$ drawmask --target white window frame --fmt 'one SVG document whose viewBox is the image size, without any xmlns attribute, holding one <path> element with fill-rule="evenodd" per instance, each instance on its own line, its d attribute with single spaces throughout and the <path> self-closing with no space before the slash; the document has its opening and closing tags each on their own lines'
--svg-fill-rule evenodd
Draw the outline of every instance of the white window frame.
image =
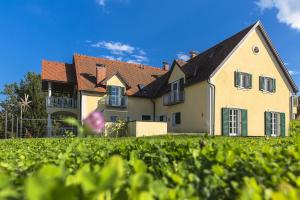
<svg viewBox="0 0 300 200">
<path fill-rule="evenodd" d="M 179 100 L 180 90 L 180 80 L 178 80 L 174 82 L 171 84 L 171 100 L 173 101 L 177 101 Z M 174 87 L 177 86 L 177 87 L 175 90 Z"/>
<path fill-rule="evenodd" d="M 281 121 L 280 123 L 280 113 L 272 112 L 271 113 L 271 135 L 272 137 L 276 137 L 280 136 L 281 132 L 280 125 Z"/>
<path fill-rule="evenodd" d="M 240 109 L 229 109 L 229 136 L 241 136 L 242 126 L 242 114 Z"/>
<path fill-rule="evenodd" d="M 272 91 L 273 83 L 273 78 L 267 77 L 263 77 L 263 86 L 262 90 L 265 92 L 270 92 L 270 93 L 274 91 Z"/>
<path fill-rule="evenodd" d="M 121 87 L 117 86 L 111 86 L 111 92 L 110 96 L 111 100 L 111 105 L 114 106 L 121 106 Z"/>
<path fill-rule="evenodd" d="M 239 79 L 240 79 L 240 83 L 238 87 L 244 89 L 249 89 L 250 85 L 250 75 L 246 73 L 238 73 Z"/>
</svg>

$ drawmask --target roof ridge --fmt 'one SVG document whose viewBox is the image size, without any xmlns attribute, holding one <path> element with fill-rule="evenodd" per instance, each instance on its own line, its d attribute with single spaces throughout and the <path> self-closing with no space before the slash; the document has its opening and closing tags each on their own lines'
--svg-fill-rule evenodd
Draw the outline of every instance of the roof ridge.
<svg viewBox="0 0 300 200">
<path fill-rule="evenodd" d="M 216 47 L 229 40 L 230 40 L 243 32 L 247 30 L 248 30 L 247 32 L 251 31 L 254 26 L 257 26 L 255 25 L 262 23 L 259 21 L 256 22 L 247 27 L 232 35 L 226 38 L 210 47 L 202 51 L 196 56 L 186 61 L 187 63 L 193 60 L 196 60 L 196 58 L 210 50 Z"/>
<path fill-rule="evenodd" d="M 162 71 L 166 71 L 162 69 L 157 67 L 148 65 L 135 63 L 131 63 L 123 61 L 113 59 L 113 60 L 108 59 L 101 57 L 91 56 L 82 54 L 74 53 L 74 56 L 77 56 L 81 57 L 79 56 L 95 59 L 101 59 L 114 62 L 120 63 L 124 63 L 138 67 L 142 66 L 148 68 Z"/>
</svg>

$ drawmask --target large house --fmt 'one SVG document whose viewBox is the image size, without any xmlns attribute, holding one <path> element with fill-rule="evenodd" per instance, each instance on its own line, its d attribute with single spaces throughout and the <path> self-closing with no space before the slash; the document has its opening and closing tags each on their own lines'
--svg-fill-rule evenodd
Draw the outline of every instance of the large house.
<svg viewBox="0 0 300 200">
<path fill-rule="evenodd" d="M 139 64 L 133 64 L 76 54 L 73 57 L 73 62 L 69 64 L 42 60 L 42 74 L 43 88 L 48 91 L 47 107 L 48 117 L 48 128 L 51 129 L 51 114 L 58 112 L 65 112 L 72 113 L 82 121 L 92 110 L 99 109 L 104 113 L 107 122 L 113 122 L 119 119 L 143 121 L 156 121 L 167 122 L 168 132 L 195 132 L 208 133 L 212 135 L 237 136 L 284 136 L 288 134 L 289 121 L 294 118 L 293 100 L 294 96 L 298 91 L 297 87 L 271 42 L 261 23 L 257 22 L 229 38 L 199 54 L 192 52 L 189 61 L 175 60 L 169 70 L 169 65 L 165 62 L 162 68 L 151 67 Z"/>
</svg>

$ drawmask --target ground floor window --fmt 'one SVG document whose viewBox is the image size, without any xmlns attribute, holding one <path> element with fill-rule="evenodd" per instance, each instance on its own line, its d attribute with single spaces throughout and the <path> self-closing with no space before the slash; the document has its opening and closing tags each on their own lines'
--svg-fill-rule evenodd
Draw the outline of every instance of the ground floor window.
<svg viewBox="0 0 300 200">
<path fill-rule="evenodd" d="M 116 122 L 118 119 L 118 117 L 116 116 L 111 116 L 110 118 L 111 122 Z"/>
<path fill-rule="evenodd" d="M 243 109 L 233 108 L 222 108 L 222 134 L 225 136 L 247 136 L 248 132 L 247 117 L 248 113 L 247 110 Z"/>
<path fill-rule="evenodd" d="M 285 115 L 284 113 L 274 112 L 265 112 L 265 134 L 269 136 L 276 137 L 281 136 L 285 136 Z"/>
<path fill-rule="evenodd" d="M 181 124 L 181 113 L 179 112 L 175 113 L 173 113 L 172 116 L 172 126 L 175 126 Z"/>
<path fill-rule="evenodd" d="M 166 115 L 163 115 L 159 116 L 159 121 L 162 122 L 166 122 L 167 120 L 167 116 Z"/>
<path fill-rule="evenodd" d="M 149 115 L 142 115 L 142 121 L 150 121 L 151 120 L 151 116 Z"/>
<path fill-rule="evenodd" d="M 241 127 L 242 123 L 241 114 L 241 110 L 237 109 L 230 109 L 229 112 L 229 136 L 240 136 L 241 134 Z"/>
</svg>

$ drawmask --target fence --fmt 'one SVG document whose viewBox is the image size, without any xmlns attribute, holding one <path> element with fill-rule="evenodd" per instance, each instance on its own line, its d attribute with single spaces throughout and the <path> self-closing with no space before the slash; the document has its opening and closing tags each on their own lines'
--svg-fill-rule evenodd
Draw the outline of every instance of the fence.
<svg viewBox="0 0 300 200">
<path fill-rule="evenodd" d="M 18 117 L 14 116 L 10 116 L 7 118 L 8 119 L 3 121 L 4 127 L 2 127 L 2 129 L 0 133 L 0 138 L 2 139 L 17 138 L 37 138 L 48 137 L 48 129 L 47 125 L 48 121 L 47 119 L 24 119 L 20 120 Z M 76 127 L 70 126 L 66 124 L 63 120 L 60 120 L 52 119 L 52 132 L 51 136 L 54 137 L 63 137 L 70 133 L 77 135 L 77 131 Z"/>
</svg>

